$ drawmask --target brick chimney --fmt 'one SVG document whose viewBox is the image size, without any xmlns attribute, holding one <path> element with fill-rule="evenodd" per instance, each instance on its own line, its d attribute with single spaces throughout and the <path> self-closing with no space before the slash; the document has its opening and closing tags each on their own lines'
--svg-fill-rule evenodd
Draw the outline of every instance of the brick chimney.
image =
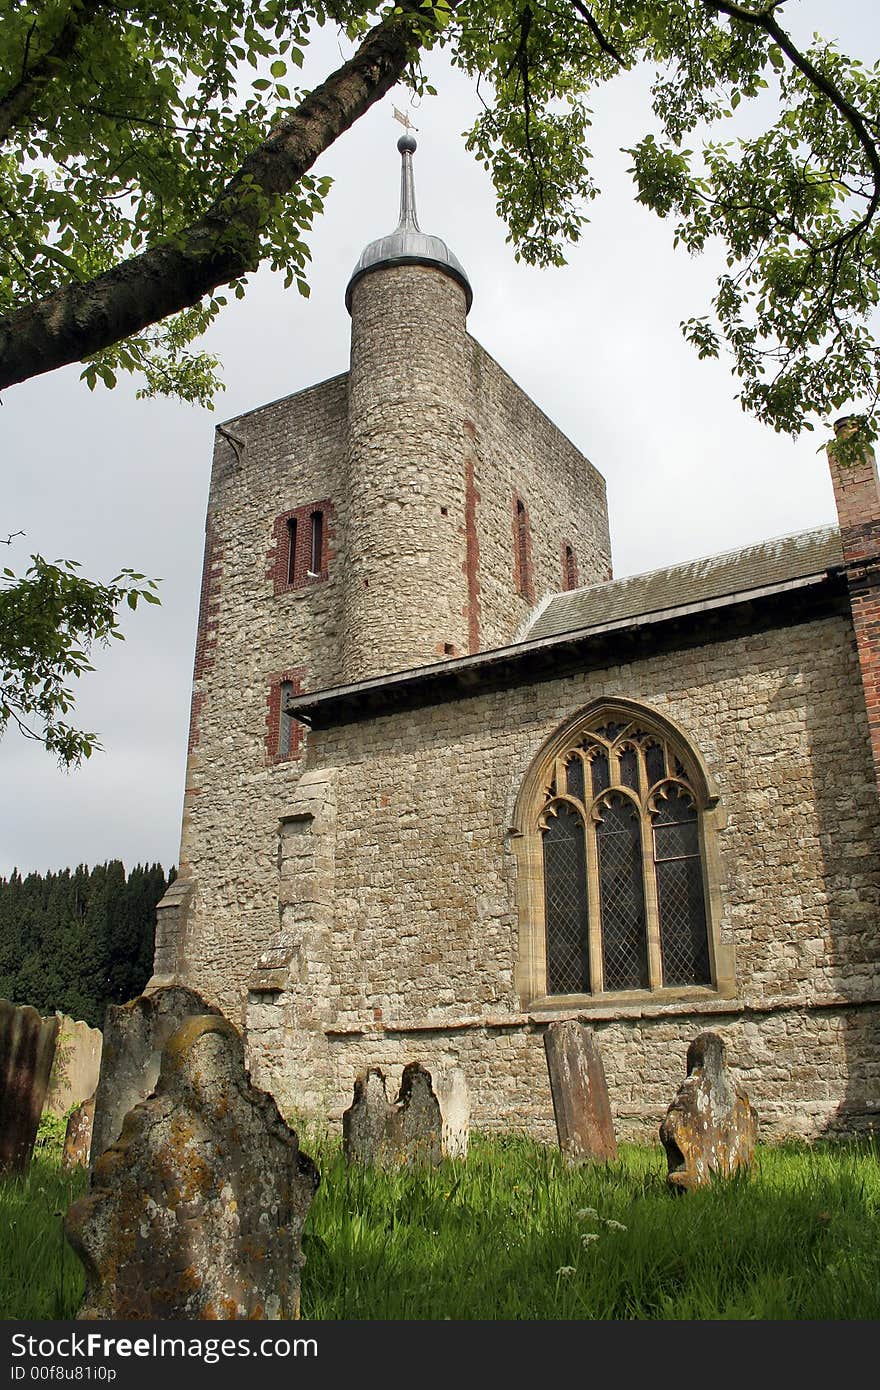
<svg viewBox="0 0 880 1390">
<path fill-rule="evenodd" d="M 880 790 L 880 484 L 874 450 L 864 441 L 844 462 L 834 444 L 829 444 L 827 451 L 839 521 L 853 623 L 866 706 L 876 781 Z M 857 441 L 860 418 L 851 416 L 835 421 L 834 428 L 837 441 Z"/>
<path fill-rule="evenodd" d="M 840 528 L 845 561 L 849 563 L 880 554 L 880 484 L 874 451 L 868 443 L 863 443 L 856 456 L 843 462 L 839 457 L 834 443 L 828 445 L 827 451 Z M 849 415 L 834 422 L 835 440 L 843 442 L 857 440 L 861 418 Z"/>
</svg>

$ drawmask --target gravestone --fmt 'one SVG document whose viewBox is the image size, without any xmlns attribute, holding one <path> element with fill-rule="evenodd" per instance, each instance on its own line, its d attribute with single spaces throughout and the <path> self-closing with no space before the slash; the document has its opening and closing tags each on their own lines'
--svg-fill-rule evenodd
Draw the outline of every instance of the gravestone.
<svg viewBox="0 0 880 1390">
<path fill-rule="evenodd" d="M 565 1020 L 550 1024 L 543 1037 L 560 1151 L 570 1164 L 587 1161 L 616 1161 L 618 1153 L 603 1063 L 591 1029 L 576 1020 Z"/>
<path fill-rule="evenodd" d="M 95 1110 L 91 1150 L 92 1164 L 120 1135 L 125 1116 L 137 1103 L 151 1094 L 158 1080 L 162 1050 L 169 1037 L 187 1017 L 220 1013 L 193 990 L 177 985 L 160 988 L 138 997 L 123 1006 L 110 1006 L 106 1014 L 100 1076 L 95 1094 Z"/>
<path fill-rule="evenodd" d="M 93 1095 L 73 1109 L 68 1117 L 61 1163 L 63 1171 L 70 1171 L 79 1167 L 88 1167 L 89 1163 L 95 1107 L 95 1099 Z"/>
<path fill-rule="evenodd" d="M 708 1184 L 714 1175 L 727 1178 L 740 1168 L 747 1168 L 752 1164 L 757 1130 L 757 1121 L 746 1092 L 736 1085 L 724 1065 L 725 1048 L 721 1038 L 712 1032 L 704 1032 L 691 1041 L 687 1054 L 687 1076 L 669 1107 L 660 1129 L 660 1137 L 666 1151 L 668 1167 L 667 1183 L 680 1192 Z"/>
<path fill-rule="evenodd" d="M 388 1100 L 384 1075 L 380 1069 L 372 1068 L 355 1079 L 353 1104 L 343 1115 L 343 1147 L 347 1161 L 382 1166 L 437 1164 L 445 1157 L 466 1157 L 468 1138 L 469 1104 L 464 1073 L 458 1068 L 432 1071 L 414 1061 L 404 1068 L 399 1093 L 394 1103 Z"/>
<path fill-rule="evenodd" d="M 18 1006 L 0 999 L 0 1176 L 25 1172 L 30 1162 L 51 1072 L 59 1026 L 58 1016 L 44 1018 L 31 1006 Z"/>
<path fill-rule="evenodd" d="M 156 1092 L 129 1111 L 119 1138 L 93 1165 L 90 1194 L 69 1208 L 64 1230 L 86 1269 L 86 1290 L 79 1319 L 290 1319 L 298 1316 L 303 1224 L 320 1177 L 311 1159 L 300 1151 L 296 1133 L 285 1123 L 272 1097 L 252 1086 L 245 1068 L 243 1042 L 235 1027 L 219 1014 L 187 1018 L 165 1044 Z"/>
<path fill-rule="evenodd" d="M 102 1035 L 100 1030 L 65 1015 L 59 1015 L 60 1025 L 54 1060 L 43 1112 L 60 1117 L 94 1095 L 99 1080 L 102 1046 Z"/>
</svg>

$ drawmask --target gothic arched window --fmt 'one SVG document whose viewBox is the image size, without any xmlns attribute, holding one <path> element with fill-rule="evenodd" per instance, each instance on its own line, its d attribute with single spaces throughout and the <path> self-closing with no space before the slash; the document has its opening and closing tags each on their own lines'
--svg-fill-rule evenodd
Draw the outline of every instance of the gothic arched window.
<svg viewBox="0 0 880 1390">
<path fill-rule="evenodd" d="M 718 988 L 718 946 L 713 942 L 706 848 L 708 812 L 715 804 L 700 760 L 664 721 L 626 701 L 600 707 L 551 742 L 520 801 L 527 870 L 525 953 L 521 968 L 529 996 L 591 995 L 659 989 Z"/>
</svg>

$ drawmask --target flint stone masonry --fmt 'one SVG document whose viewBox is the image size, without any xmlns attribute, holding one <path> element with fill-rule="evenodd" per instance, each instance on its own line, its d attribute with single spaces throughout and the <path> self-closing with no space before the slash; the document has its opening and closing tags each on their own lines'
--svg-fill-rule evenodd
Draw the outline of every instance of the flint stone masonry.
<svg viewBox="0 0 880 1390">
<path fill-rule="evenodd" d="M 250 1086 L 240 1036 L 229 1022 L 215 1015 L 188 1018 L 166 1042 L 156 1093 L 128 1113 L 120 1140 L 95 1164 L 90 1194 L 69 1209 L 64 1230 L 86 1269 L 86 1290 L 79 1319 L 288 1319 L 298 1317 L 302 1229 L 319 1177 L 313 1162 L 300 1150 L 296 1133 L 286 1125 L 271 1097 Z"/>
<path fill-rule="evenodd" d="M 25 1172 L 30 1162 L 40 1118 L 44 1104 L 54 1057 L 59 1026 L 59 1016 L 44 1018 L 30 1006 L 17 1006 L 0 998 L 0 1176 Z"/>
<path fill-rule="evenodd" d="M 355 1079 L 353 1103 L 343 1115 L 343 1143 L 346 1160 L 350 1163 L 383 1166 L 436 1164 L 446 1157 L 466 1157 L 467 1150 L 469 1109 L 466 1084 L 462 1071 L 432 1074 L 416 1061 L 404 1066 L 399 1094 L 393 1103 L 388 1100 L 384 1075 L 380 1069 L 371 1069 Z"/>
<path fill-rule="evenodd" d="M 713 1177 L 729 1178 L 739 1169 L 747 1169 L 752 1165 L 757 1129 L 757 1120 L 745 1091 L 734 1082 L 724 1066 L 724 1043 L 716 1033 L 704 1032 L 692 1041 L 687 1052 L 687 1076 L 670 1106 L 660 1130 L 660 1137 L 666 1151 L 668 1166 L 667 1183 L 677 1191 L 686 1191 L 709 1184 Z"/>
<path fill-rule="evenodd" d="M 66 1171 L 89 1166 L 95 1109 L 95 1099 L 94 1095 L 79 1104 L 68 1117 L 61 1163 L 62 1170 Z"/>
<path fill-rule="evenodd" d="M 121 1006 L 110 1006 L 107 1011 L 101 1069 L 96 1093 L 91 1153 L 93 1162 L 117 1140 L 126 1114 L 153 1091 L 159 1076 L 162 1051 L 170 1035 L 190 1016 L 219 1012 L 194 991 L 180 986 L 160 987 Z"/>
<path fill-rule="evenodd" d="M 60 1117 L 93 1095 L 98 1084 L 101 1062 L 102 1032 L 81 1020 L 76 1020 L 65 1015 L 59 1015 L 60 1025 L 54 1060 L 43 1112 Z"/>
<path fill-rule="evenodd" d="M 551 1024 L 545 1032 L 544 1041 L 552 1099 L 560 1149 L 568 1162 L 574 1164 L 588 1160 L 609 1162 L 617 1159 L 618 1153 L 604 1068 L 592 1031 L 574 1019 Z"/>
</svg>

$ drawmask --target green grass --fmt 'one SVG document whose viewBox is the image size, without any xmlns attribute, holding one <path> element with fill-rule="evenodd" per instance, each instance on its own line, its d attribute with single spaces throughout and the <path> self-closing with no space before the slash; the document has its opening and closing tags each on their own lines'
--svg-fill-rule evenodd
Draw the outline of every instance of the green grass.
<svg viewBox="0 0 880 1390">
<path fill-rule="evenodd" d="M 59 1168 L 66 1122 L 52 1119 L 42 1121 L 30 1169 L 25 1177 L 0 1180 L 0 1318 L 53 1319 L 74 1317 L 81 1300 L 84 1284 L 82 1266 L 63 1237 L 62 1220 L 68 1206 L 84 1191 L 87 1182 L 82 1172 L 66 1174 Z"/>
<path fill-rule="evenodd" d="M 520 1137 L 472 1137 L 469 1159 L 418 1172 L 346 1169 L 338 1140 L 311 1134 L 303 1143 L 323 1174 L 306 1226 L 302 1300 L 304 1319 L 877 1319 L 880 1315 L 880 1146 L 876 1139 L 759 1149 L 752 1176 L 677 1198 L 665 1188 L 665 1159 L 661 1149 L 624 1146 L 617 1165 L 568 1169 L 556 1151 Z M 0 1317 L 71 1318 L 81 1297 L 82 1277 L 77 1260 L 62 1244 L 59 1213 L 83 1188 L 83 1178 L 62 1176 L 52 1146 L 37 1157 L 29 1177 L 0 1184 Z"/>
</svg>

